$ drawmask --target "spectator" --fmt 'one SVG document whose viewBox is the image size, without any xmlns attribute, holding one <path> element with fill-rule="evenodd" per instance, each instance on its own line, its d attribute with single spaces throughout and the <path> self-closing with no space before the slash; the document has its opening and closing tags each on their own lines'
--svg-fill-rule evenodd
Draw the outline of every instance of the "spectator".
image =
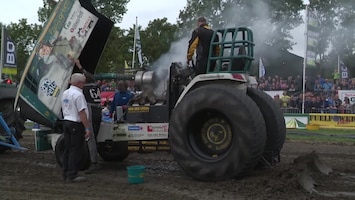
<svg viewBox="0 0 355 200">
<path fill-rule="evenodd" d="M 312 104 L 311 97 L 309 96 L 305 96 L 304 108 L 304 112 L 306 113 L 310 113 L 313 105 Z"/>
<path fill-rule="evenodd" d="M 339 95 L 338 94 L 334 94 L 334 98 L 333 98 L 335 102 L 335 105 L 337 109 L 342 105 L 342 101 L 343 100 L 339 99 Z"/>
<path fill-rule="evenodd" d="M 290 95 L 290 99 L 288 104 L 289 108 L 297 108 L 297 103 L 295 98 L 293 95 L 291 97 Z"/>
<path fill-rule="evenodd" d="M 333 83 L 336 84 L 336 83 L 340 78 L 340 74 L 338 70 L 336 69 L 335 68 L 333 74 L 332 72 L 333 79 Z"/>
<path fill-rule="evenodd" d="M 311 100 L 311 113 L 320 113 L 321 107 L 321 101 L 319 97 L 312 97 Z"/>
<path fill-rule="evenodd" d="M 303 84 L 303 80 L 300 75 L 297 75 L 295 82 L 296 90 L 297 91 L 302 91 L 303 87 L 302 82 Z"/>
<path fill-rule="evenodd" d="M 288 90 L 290 92 L 295 92 L 296 90 L 294 82 L 293 84 L 292 82 Z"/>
<path fill-rule="evenodd" d="M 280 99 L 279 94 L 277 94 L 274 96 L 274 100 L 279 107 L 281 108 L 282 106 L 282 101 Z"/>
<path fill-rule="evenodd" d="M 325 79 L 320 75 L 318 73 L 317 77 L 318 81 L 322 86 L 325 82 Z"/>
<path fill-rule="evenodd" d="M 343 112 L 341 113 L 345 113 L 350 114 L 351 112 L 351 108 L 350 99 L 348 97 L 344 97 L 344 101 L 341 105 L 341 109 Z"/>
<path fill-rule="evenodd" d="M 283 108 L 287 108 L 288 107 L 288 103 L 290 99 L 290 96 L 288 96 L 286 91 L 284 91 L 283 94 L 280 99 L 282 103 L 281 107 Z"/>
<path fill-rule="evenodd" d="M 314 92 L 318 93 L 316 94 L 321 94 L 323 90 L 323 88 L 321 84 L 317 81 L 316 82 L 314 86 Z"/>
<path fill-rule="evenodd" d="M 329 97 L 331 93 L 331 91 L 333 84 L 331 82 L 330 83 L 328 79 L 325 79 L 325 81 L 322 86 L 322 87 L 324 91 L 327 95 Z"/>
<path fill-rule="evenodd" d="M 115 114 L 117 106 L 122 106 L 123 110 L 125 110 L 125 106 L 127 105 L 129 101 L 133 96 L 133 95 L 131 92 L 127 91 L 127 85 L 125 81 L 119 81 L 117 85 L 118 86 L 118 90 L 115 94 L 111 105 L 110 114 L 113 115 L 115 122 L 117 119 L 117 115 Z"/>
</svg>

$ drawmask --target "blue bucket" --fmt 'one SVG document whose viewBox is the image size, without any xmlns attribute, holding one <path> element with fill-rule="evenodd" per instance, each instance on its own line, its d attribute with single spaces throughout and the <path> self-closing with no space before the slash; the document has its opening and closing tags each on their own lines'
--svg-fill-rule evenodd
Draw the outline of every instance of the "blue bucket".
<svg viewBox="0 0 355 200">
<path fill-rule="evenodd" d="M 131 184 L 139 184 L 144 182 L 144 175 L 145 167 L 143 166 L 128 166 L 127 168 L 128 178 L 128 182 Z"/>
</svg>

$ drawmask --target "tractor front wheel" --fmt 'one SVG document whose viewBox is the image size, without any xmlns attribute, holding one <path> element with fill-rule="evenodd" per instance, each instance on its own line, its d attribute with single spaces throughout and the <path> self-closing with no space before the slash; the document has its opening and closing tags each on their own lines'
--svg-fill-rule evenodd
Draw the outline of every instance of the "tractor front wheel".
<svg viewBox="0 0 355 200">
<path fill-rule="evenodd" d="M 128 146 L 128 142 L 115 142 L 111 141 L 113 142 L 101 142 L 97 144 L 98 152 L 102 159 L 106 161 L 123 161 L 129 155 Z"/>
</svg>

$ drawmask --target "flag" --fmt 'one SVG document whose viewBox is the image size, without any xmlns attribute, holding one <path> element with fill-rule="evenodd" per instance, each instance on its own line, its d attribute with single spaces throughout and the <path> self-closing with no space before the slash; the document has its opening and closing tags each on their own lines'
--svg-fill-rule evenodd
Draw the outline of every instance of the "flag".
<svg viewBox="0 0 355 200">
<path fill-rule="evenodd" d="M 126 60 L 125 61 L 125 69 L 130 69 Z"/>
<path fill-rule="evenodd" d="M 141 67 L 143 63 L 142 56 L 142 52 L 141 45 L 140 36 L 138 28 L 138 26 L 136 26 L 136 49 L 138 56 L 138 60 Z"/>
<path fill-rule="evenodd" d="M 341 76 L 342 79 L 347 79 L 348 77 L 348 69 L 346 65 L 345 65 L 343 61 L 341 61 L 340 60 L 339 65 Z"/>
<path fill-rule="evenodd" d="M 314 11 L 310 11 L 308 8 L 307 11 L 307 25 L 306 23 L 307 29 L 307 34 L 306 32 L 307 41 L 306 48 L 307 46 L 306 57 L 306 65 L 309 67 L 316 67 L 316 49 L 318 45 L 319 31 L 319 26 L 320 24 L 317 18 L 316 12 Z"/>
<path fill-rule="evenodd" d="M 264 65 L 261 58 L 259 58 L 259 78 L 266 76 L 265 75 L 265 71 L 266 73 Z"/>
<path fill-rule="evenodd" d="M 1 57 L 1 61 L 2 73 L 7 74 L 17 74 L 17 68 L 16 49 L 15 44 L 11 38 L 8 34 L 4 27 L 2 27 L 2 34 Z"/>
</svg>

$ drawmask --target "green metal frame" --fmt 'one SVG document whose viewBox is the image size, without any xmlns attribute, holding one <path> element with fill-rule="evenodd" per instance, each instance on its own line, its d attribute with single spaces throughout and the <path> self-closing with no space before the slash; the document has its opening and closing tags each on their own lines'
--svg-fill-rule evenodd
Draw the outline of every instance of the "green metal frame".
<svg viewBox="0 0 355 200">
<path fill-rule="evenodd" d="M 212 38 L 209 51 L 209 57 L 207 65 L 207 73 L 245 73 L 249 72 L 251 64 L 254 59 L 254 49 L 253 34 L 251 30 L 245 27 L 240 27 L 236 28 L 230 28 L 215 30 Z M 218 46 L 220 47 L 220 51 L 218 55 L 213 55 L 213 49 Z M 210 71 L 211 65 L 214 63 L 216 63 L 214 71 Z M 219 37 L 219 41 L 215 42 L 215 37 Z M 245 52 L 240 52 L 243 50 L 241 48 L 245 48 Z"/>
</svg>

